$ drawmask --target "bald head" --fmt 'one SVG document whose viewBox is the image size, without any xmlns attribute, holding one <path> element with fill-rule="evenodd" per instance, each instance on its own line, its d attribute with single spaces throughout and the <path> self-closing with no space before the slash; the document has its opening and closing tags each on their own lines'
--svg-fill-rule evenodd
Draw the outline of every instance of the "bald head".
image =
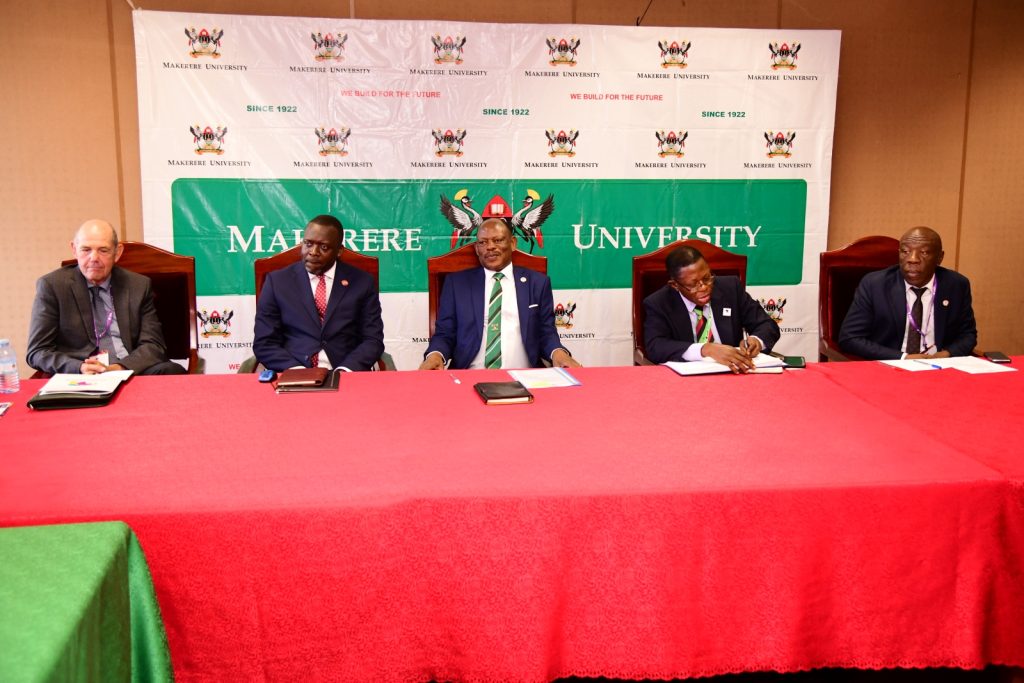
<svg viewBox="0 0 1024 683">
<path fill-rule="evenodd" d="M 124 246 L 118 243 L 117 234 L 112 225 L 100 219 L 94 219 L 85 222 L 80 226 L 71 243 L 72 250 L 83 276 L 92 284 L 99 284 L 108 279 L 115 263 L 120 257 Z"/>
<path fill-rule="evenodd" d="M 915 287 L 924 287 L 930 283 L 937 267 L 941 264 L 944 255 L 941 238 L 937 232 L 925 226 L 920 226 L 909 229 L 899 240 L 899 263 L 901 272 L 906 282 Z"/>
</svg>

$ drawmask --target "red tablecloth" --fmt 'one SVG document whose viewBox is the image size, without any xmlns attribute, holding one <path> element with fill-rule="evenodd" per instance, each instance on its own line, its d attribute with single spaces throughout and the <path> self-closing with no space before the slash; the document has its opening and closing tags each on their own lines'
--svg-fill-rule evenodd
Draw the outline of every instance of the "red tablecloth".
<svg viewBox="0 0 1024 683">
<path fill-rule="evenodd" d="M 431 373 L 344 374 L 338 394 L 275 395 L 251 376 L 137 377 L 107 409 L 32 413 L 23 404 L 40 383 L 26 381 L 18 403 L 0 422 L 0 525 L 121 518 L 133 527 L 149 559 L 179 680 L 541 681 L 572 674 L 634 678 L 687 676 L 747 670 L 791 671 L 822 666 L 886 667 L 1024 665 L 1024 498 L 1019 481 L 1024 456 L 1008 447 L 1024 427 L 975 408 L 982 390 L 1021 394 L 1021 374 L 956 378 L 946 373 L 905 373 L 871 364 L 831 364 L 776 375 L 681 378 L 660 367 L 581 369 L 579 388 L 539 390 L 533 405 L 487 407 L 473 393 L 473 381 L 502 379 L 502 372 Z M 914 406 L 938 428 L 926 430 L 889 403 Z M 955 378 L 956 397 L 935 395 Z M 936 406 L 959 408 L 935 418 Z M 970 439 L 948 438 L 948 426 Z M 907 400 L 924 386 L 930 395 Z"/>
</svg>

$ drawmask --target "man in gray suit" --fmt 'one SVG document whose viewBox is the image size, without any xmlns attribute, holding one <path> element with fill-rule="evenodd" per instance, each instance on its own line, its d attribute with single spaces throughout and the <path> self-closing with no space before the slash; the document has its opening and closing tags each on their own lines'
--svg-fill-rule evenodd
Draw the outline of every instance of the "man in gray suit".
<svg viewBox="0 0 1024 683">
<path fill-rule="evenodd" d="M 30 322 L 27 361 L 30 366 L 43 372 L 96 374 L 111 370 L 129 369 L 139 374 L 185 374 L 184 368 L 168 360 L 161 327 L 153 302 L 149 278 L 114 266 L 124 250 L 113 227 L 103 220 L 89 220 L 79 228 L 70 246 L 79 264 L 61 267 L 39 279 Z"/>
</svg>

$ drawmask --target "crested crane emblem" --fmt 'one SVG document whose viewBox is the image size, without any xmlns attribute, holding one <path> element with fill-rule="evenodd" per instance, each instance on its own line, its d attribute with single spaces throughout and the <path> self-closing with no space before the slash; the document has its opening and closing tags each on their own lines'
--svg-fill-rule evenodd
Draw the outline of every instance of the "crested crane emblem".
<svg viewBox="0 0 1024 683">
<path fill-rule="evenodd" d="M 667 41 L 659 41 L 658 46 L 661 52 L 662 68 L 687 68 L 686 60 L 692 43 L 687 41 L 679 42 L 673 41 L 670 43 Z"/>
<path fill-rule="evenodd" d="M 233 315 L 233 311 L 229 309 L 224 310 L 223 314 L 215 310 L 208 314 L 205 308 L 196 313 L 201 326 L 201 333 L 204 338 L 212 336 L 229 337 L 231 334 L 230 328 Z"/>
<path fill-rule="evenodd" d="M 435 141 L 435 155 L 439 157 L 444 156 L 452 156 L 461 157 L 463 154 L 462 148 L 467 131 L 462 129 L 458 129 L 454 132 L 450 129 L 442 131 L 441 129 L 433 129 L 431 133 Z"/>
<path fill-rule="evenodd" d="M 442 39 L 440 34 L 436 34 L 431 37 L 431 41 L 433 45 L 434 59 L 435 64 L 462 64 L 464 47 L 467 41 L 466 37 L 458 35 L 454 37 L 448 36 Z"/>
<path fill-rule="evenodd" d="M 551 194 L 542 202 L 539 193 L 532 189 L 528 189 L 521 208 L 513 214 L 510 205 L 499 195 L 494 196 L 487 204 L 482 214 L 474 209 L 468 189 L 460 189 L 450 200 L 442 194 L 440 200 L 440 212 L 454 228 L 451 237 L 451 248 L 471 242 L 480 226 L 488 218 L 503 218 L 508 222 L 514 236 L 528 244 L 531 254 L 535 244 L 543 249 L 543 236 L 541 227 L 554 210 L 554 200 Z"/>
<path fill-rule="evenodd" d="M 320 150 L 318 155 L 325 156 L 332 155 L 347 156 L 347 142 L 351 134 L 351 129 L 346 127 L 332 128 L 328 131 L 323 126 L 313 129 L 319 141 Z"/>
<path fill-rule="evenodd" d="M 662 130 L 655 132 L 655 136 L 658 142 L 658 156 L 663 158 L 668 156 L 680 158 L 684 156 L 683 148 L 685 145 L 685 141 L 688 136 L 688 131 L 667 131 Z"/>
<path fill-rule="evenodd" d="M 548 153 L 550 157 L 562 156 L 566 156 L 570 157 L 575 156 L 575 149 L 576 141 L 580 134 L 578 130 L 572 129 L 567 132 L 562 130 L 556 133 L 553 129 L 547 129 L 545 133 L 548 143 L 549 150 Z"/>
<path fill-rule="evenodd" d="M 769 44 L 769 49 L 771 53 L 771 61 L 773 70 L 783 69 L 792 70 L 797 68 L 796 61 L 798 53 L 801 47 L 800 43 L 795 42 L 791 45 L 784 43 L 780 46 L 776 41 Z"/>
<path fill-rule="evenodd" d="M 574 322 L 574 312 L 577 306 L 573 301 L 569 301 L 564 305 L 561 303 L 556 304 L 554 309 L 555 323 L 556 327 L 567 329 L 572 329 Z"/>
<path fill-rule="evenodd" d="M 319 32 L 310 34 L 314 44 L 315 60 L 319 62 L 331 60 L 336 61 L 342 60 L 346 42 L 348 38 L 347 34 L 338 34 L 336 37 L 330 33 L 325 34 Z"/>
<path fill-rule="evenodd" d="M 227 126 L 217 126 L 215 129 L 208 126 L 201 128 L 197 124 L 190 126 L 189 130 L 193 137 L 193 142 L 196 146 L 195 153 L 200 155 L 205 154 L 213 154 L 220 155 L 224 153 L 224 138 L 227 132 Z"/>
<path fill-rule="evenodd" d="M 772 320 L 778 324 L 783 322 L 783 310 L 787 301 L 785 297 L 777 299 L 758 299 L 758 302 Z"/>
<path fill-rule="evenodd" d="M 781 157 L 788 158 L 792 155 L 793 143 L 797 133 L 791 130 L 784 134 L 782 131 L 777 132 L 769 131 L 765 131 L 764 136 L 767 143 L 767 154 L 768 158 Z"/>
<path fill-rule="evenodd" d="M 224 31 L 215 27 L 210 32 L 203 28 L 198 31 L 193 27 L 188 27 L 184 31 L 189 40 L 190 57 L 195 58 L 203 56 L 208 56 L 216 59 L 221 57 L 219 51 Z"/>
<path fill-rule="evenodd" d="M 580 39 L 574 36 L 568 39 L 551 37 L 546 39 L 546 44 L 548 48 L 549 60 L 550 65 L 555 66 L 575 66 L 577 63 L 577 51 L 581 43 Z"/>
</svg>

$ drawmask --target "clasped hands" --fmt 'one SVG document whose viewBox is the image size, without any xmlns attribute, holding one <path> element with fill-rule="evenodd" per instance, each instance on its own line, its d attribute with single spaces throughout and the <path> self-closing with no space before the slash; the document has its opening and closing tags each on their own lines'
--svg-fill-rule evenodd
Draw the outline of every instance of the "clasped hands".
<svg viewBox="0 0 1024 683">
<path fill-rule="evenodd" d="M 728 367 L 735 374 L 743 374 L 751 372 L 755 369 L 754 359 L 762 350 L 761 342 L 755 337 L 748 337 L 742 340 L 739 348 L 717 343 L 707 343 L 702 346 L 701 351 L 702 356 L 711 358 L 717 362 Z"/>
<path fill-rule="evenodd" d="M 106 365 L 95 357 L 84 360 L 80 367 L 80 374 L 101 374 L 108 371 L 116 371 L 125 369 L 121 364 L 115 364 Z"/>
</svg>

